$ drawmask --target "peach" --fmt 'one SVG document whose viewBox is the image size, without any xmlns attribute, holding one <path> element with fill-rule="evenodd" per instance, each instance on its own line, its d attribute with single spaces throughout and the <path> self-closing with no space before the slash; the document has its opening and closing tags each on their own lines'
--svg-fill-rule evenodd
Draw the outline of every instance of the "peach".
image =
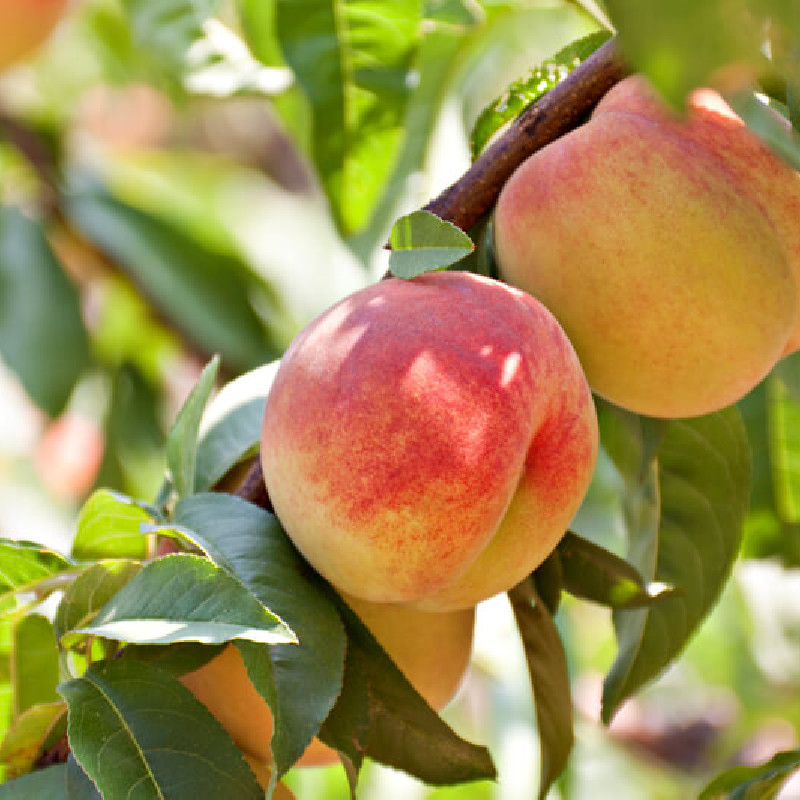
<svg viewBox="0 0 800 800">
<path fill-rule="evenodd" d="M 505 184 L 494 213 L 495 246 L 502 278 L 539 298 L 557 317 L 575 346 L 593 390 L 618 405 L 646 415 L 673 418 L 701 415 L 735 402 L 762 379 L 798 335 L 798 290 L 791 262 L 797 263 L 798 233 L 792 228 L 799 201 L 794 175 L 778 165 L 742 125 L 713 103 L 695 101 L 688 125 L 670 116 L 637 88 L 636 78 L 623 82 L 602 101 L 588 122 L 527 159 Z"/>
<path fill-rule="evenodd" d="M 432 613 L 396 606 L 379 605 L 348 597 L 347 601 L 412 684 L 434 709 L 440 710 L 452 699 L 462 682 L 470 660 L 474 622 L 474 609 L 442 613 Z M 238 650 L 230 644 L 212 661 L 181 679 L 199 700 L 204 703 L 229 733 L 252 765 L 259 765 L 262 778 L 271 761 L 270 742 L 273 729 L 273 718 L 268 706 L 250 681 Z M 338 754 L 315 737 L 298 761 L 298 766 L 322 766 L 338 763 Z"/>
<path fill-rule="evenodd" d="M 50 34 L 64 13 L 68 0 L 0 0 L 0 70 L 22 59 L 41 45 Z"/>
<path fill-rule="evenodd" d="M 470 608 L 483 599 L 511 588 L 538 566 L 557 544 L 580 504 L 591 477 L 597 450 L 597 423 L 591 395 L 574 350 L 553 316 L 531 296 L 491 279 L 460 272 L 436 272 L 410 280 L 389 279 L 354 293 L 311 322 L 296 338 L 284 356 L 267 399 L 261 446 L 264 477 L 275 510 L 290 538 L 312 565 L 340 591 L 374 602 L 407 604 L 436 611 Z"/>
</svg>

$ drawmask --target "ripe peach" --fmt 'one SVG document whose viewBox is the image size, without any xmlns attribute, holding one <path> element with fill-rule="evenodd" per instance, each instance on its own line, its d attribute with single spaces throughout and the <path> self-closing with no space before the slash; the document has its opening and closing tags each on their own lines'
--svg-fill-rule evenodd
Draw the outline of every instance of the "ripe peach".
<svg viewBox="0 0 800 800">
<path fill-rule="evenodd" d="M 474 609 L 443 613 L 431 613 L 396 606 L 376 605 L 365 601 L 347 597 L 347 601 L 412 684 L 434 709 L 440 710 L 452 699 L 460 686 L 470 660 L 474 622 Z M 229 733 L 251 762 L 265 766 L 271 763 L 270 742 L 273 729 L 273 719 L 269 708 L 250 681 L 238 650 L 233 646 L 228 646 L 210 662 L 181 679 L 199 700 L 204 703 Z M 337 753 L 315 737 L 299 760 L 298 766 L 321 766 L 339 762 Z"/>
<path fill-rule="evenodd" d="M 0 69 L 20 60 L 41 45 L 50 34 L 63 14 L 69 0 L 0 0 Z"/>
<path fill-rule="evenodd" d="M 267 399 L 261 446 L 264 477 L 272 503 L 289 536 L 314 567 L 341 591 L 375 602 L 407 604 L 430 610 L 469 608 L 481 600 L 512 587 L 534 569 L 556 546 L 583 498 L 593 470 L 597 446 L 597 424 L 591 396 L 574 350 L 553 316 L 533 298 L 499 282 L 466 273 L 440 271 L 409 280 L 392 279 L 367 287 L 338 303 L 302 330 L 285 354 Z"/>
<path fill-rule="evenodd" d="M 760 381 L 787 349 L 798 324 L 798 291 L 790 262 L 799 237 L 795 230 L 782 238 L 796 242 L 785 247 L 778 227 L 792 228 L 798 193 L 784 191 L 793 180 L 749 140 L 750 134 L 728 116 L 709 110 L 694 112 L 689 126 L 672 119 L 625 82 L 602 102 L 588 122 L 527 159 L 504 186 L 495 211 L 495 243 L 502 278 L 539 298 L 560 321 L 576 348 L 593 390 L 616 404 L 650 416 L 685 417 L 707 413 L 734 402 Z M 779 206 L 786 194 L 784 211 L 765 213 L 765 206 Z M 767 171 L 759 179 L 749 174 L 762 167 Z"/>
</svg>

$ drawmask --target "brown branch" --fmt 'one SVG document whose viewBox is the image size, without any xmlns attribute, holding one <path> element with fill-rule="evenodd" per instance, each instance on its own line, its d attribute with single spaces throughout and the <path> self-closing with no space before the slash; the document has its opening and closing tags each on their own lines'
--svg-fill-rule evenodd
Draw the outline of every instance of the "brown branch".
<svg viewBox="0 0 800 800">
<path fill-rule="evenodd" d="M 563 81 L 523 112 L 497 140 L 486 148 L 462 177 L 424 208 L 468 232 L 479 219 L 493 207 L 504 184 L 519 165 L 532 154 L 581 124 L 606 92 L 628 74 L 628 69 L 619 54 L 615 39 L 611 39 L 580 65 Z"/>
</svg>

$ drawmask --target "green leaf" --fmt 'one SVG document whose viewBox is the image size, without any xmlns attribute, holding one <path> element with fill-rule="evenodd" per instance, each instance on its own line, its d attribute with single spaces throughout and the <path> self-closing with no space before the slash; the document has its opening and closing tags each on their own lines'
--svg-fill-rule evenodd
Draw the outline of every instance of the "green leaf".
<svg viewBox="0 0 800 800">
<path fill-rule="evenodd" d="M 506 123 L 515 118 L 526 108 L 538 100 L 556 86 L 571 72 L 612 36 L 608 31 L 599 31 L 581 38 L 563 48 L 525 76 L 509 85 L 505 92 L 484 108 L 475 122 L 470 138 L 471 159 L 475 160 L 490 140 Z"/>
<path fill-rule="evenodd" d="M 560 556 L 565 589 L 575 596 L 615 609 L 649 606 L 670 594 L 670 588 L 657 584 L 646 586 L 640 574 L 630 563 L 599 546 L 568 531 L 559 544 L 556 551 Z"/>
<path fill-rule="evenodd" d="M 557 613 L 564 587 L 564 575 L 560 552 L 557 548 L 538 566 L 531 576 L 535 590 L 552 617 Z"/>
<path fill-rule="evenodd" d="M 468 235 L 449 222 L 442 220 L 431 212 L 420 210 L 399 219 L 395 224 L 391 233 L 391 251 L 389 263 L 392 274 L 401 278 L 412 278 L 432 270 L 436 270 L 454 263 L 469 255 L 474 249 L 474 244 Z"/>
<path fill-rule="evenodd" d="M 0 800 L 59 800 L 67 800 L 66 779 L 67 765 L 59 764 L 30 773 L 20 778 L 3 783 L 0 787 Z M 83 798 L 75 798 L 75 800 L 83 800 Z"/>
<path fill-rule="evenodd" d="M 4 539 L 0 539 L 0 597 L 15 591 L 23 591 L 41 581 L 73 568 L 73 564 L 61 555 L 38 543 Z"/>
<path fill-rule="evenodd" d="M 790 394 L 794 399 L 800 402 L 800 350 L 783 358 L 776 366 L 773 373 L 783 382 Z"/>
<path fill-rule="evenodd" d="M 298 759 L 327 716 L 341 689 L 346 641 L 340 618 L 319 578 L 291 545 L 275 516 L 234 496 L 219 494 L 197 494 L 183 500 L 176 506 L 174 521 L 190 531 L 193 540 L 220 566 L 239 579 L 262 603 L 281 617 L 297 635 L 300 645 L 278 645 L 266 648 L 237 643 L 254 686 L 270 705 L 276 726 L 271 745 L 278 772 L 282 773 Z M 258 660 L 267 652 L 272 663 L 267 666 Z"/>
<path fill-rule="evenodd" d="M 756 766 L 737 766 L 722 773 L 709 783 L 700 794 L 699 800 L 713 800 L 724 797 L 728 800 L 770 800 L 775 797 L 784 783 L 800 766 L 800 749 L 790 751 L 780 752 L 767 762 Z"/>
<path fill-rule="evenodd" d="M 59 688 L 69 707 L 68 733 L 72 750 L 77 760 L 105 797 L 127 797 L 134 786 L 137 798 L 193 798 L 197 800 L 217 800 L 222 797 L 259 800 L 263 794 L 246 762 L 230 738 L 208 711 L 185 687 L 167 673 L 131 660 L 116 660 L 93 665 L 82 677 L 64 684 Z"/>
<path fill-rule="evenodd" d="M 544 800 L 553 783 L 565 768 L 574 743 L 571 694 L 566 659 L 560 636 L 550 613 L 539 597 L 530 581 L 526 581 L 516 587 L 508 594 L 522 640 L 534 697 L 541 752 L 541 763 L 539 795 L 540 800 Z"/>
<path fill-rule="evenodd" d="M 77 381 L 89 364 L 88 339 L 83 325 L 78 294 L 57 263 L 40 226 L 12 207 L 0 207 L 0 352 L 4 361 L 17 375 L 32 400 L 49 415 L 55 416 L 63 410 Z"/>
<path fill-rule="evenodd" d="M 66 784 L 67 792 L 67 800 L 103 800 L 96 787 L 92 781 L 75 759 L 74 755 L 70 752 L 67 762 Z"/>
<path fill-rule="evenodd" d="M 768 378 L 766 385 L 768 409 L 769 441 L 772 466 L 772 476 L 778 515 L 783 522 L 791 524 L 800 523 L 800 401 L 790 393 L 785 383 L 775 374 Z"/>
<path fill-rule="evenodd" d="M 623 51 L 633 70 L 644 72 L 676 108 L 682 107 L 686 94 L 693 88 L 707 84 L 713 72 L 724 65 L 744 63 L 757 64 L 759 59 L 760 25 L 754 23 L 745 0 L 653 0 L 645 4 L 637 0 L 606 0 L 605 6 L 616 29 Z"/>
<path fill-rule="evenodd" d="M 366 681 L 366 690 L 369 700 L 369 725 L 366 742 L 356 742 L 356 747 L 375 760 L 406 772 L 431 785 L 447 785 L 469 781 L 496 778 L 496 771 L 490 755 L 486 748 L 468 742 L 458 736 L 416 691 L 386 653 L 368 629 L 345 604 L 341 603 L 339 607 L 348 632 L 348 657 L 355 660 L 356 668 L 352 673 L 357 680 Z M 363 735 L 363 724 L 358 719 L 365 691 L 363 687 L 349 702 L 355 711 L 353 735 Z"/>
<path fill-rule="evenodd" d="M 72 549 L 72 554 L 76 559 L 129 558 L 144 558 L 147 550 L 147 541 L 141 530 L 141 524 L 151 522 L 149 514 L 130 499 L 120 494 L 106 490 L 97 490 L 85 503 L 79 516 L 76 535 Z"/>
<path fill-rule="evenodd" d="M 250 450 L 259 444 L 266 398 L 280 362 L 274 361 L 241 376 L 223 387 L 207 409 L 202 421 L 206 429 L 198 444 L 196 457 L 195 492 L 207 491 Z"/>
<path fill-rule="evenodd" d="M 273 359 L 277 354 L 269 333 L 253 305 L 253 300 L 268 293 L 268 289 L 244 262 L 226 253 L 216 252 L 163 219 L 128 205 L 99 189 L 71 193 L 65 203 L 70 219 L 85 236 L 119 265 L 164 316 L 201 351 L 209 354 L 220 353 L 227 366 L 239 370 L 251 369 Z"/>
<path fill-rule="evenodd" d="M 120 656 L 121 659 L 131 658 L 146 664 L 152 664 L 174 676 L 179 677 L 198 669 L 206 664 L 223 651 L 226 645 L 207 645 L 194 642 L 187 642 L 178 644 L 162 645 L 127 645 Z"/>
<path fill-rule="evenodd" d="M 202 37 L 202 25 L 212 14 L 218 4 L 217 0 L 124 0 L 124 5 L 129 15 L 134 42 L 141 51 L 155 54 L 161 62 L 177 68 L 185 63 L 187 51 L 192 44 Z"/>
<path fill-rule="evenodd" d="M 647 582 L 658 581 L 674 587 L 677 591 L 648 609 L 615 611 L 614 620 L 619 652 L 603 687 L 603 720 L 608 721 L 624 700 L 661 672 L 680 652 L 715 604 L 731 570 L 739 548 L 750 488 L 750 457 L 741 416 L 733 407 L 699 418 L 670 421 L 652 458 L 645 439 L 634 434 L 636 417 L 604 405 L 600 407 L 601 440 L 615 442 L 614 461 L 627 465 L 625 509 L 629 540 L 628 559 Z M 643 469 L 631 469 L 634 460 L 623 456 L 623 431 L 629 432 L 628 453 L 646 454 Z"/>
<path fill-rule="evenodd" d="M 285 58 L 309 100 L 313 113 L 313 157 L 338 222 L 345 233 L 351 233 L 363 225 L 391 172 L 403 140 L 403 119 L 411 89 L 410 72 L 419 41 L 422 18 L 422 0 L 307 0 L 301 4 L 293 0 L 276 0 L 276 18 L 278 38 Z"/>
<path fill-rule="evenodd" d="M 195 492 L 196 457 L 200 422 L 214 386 L 220 363 L 219 357 L 215 356 L 205 367 L 198 382 L 183 405 L 167 437 L 167 463 L 171 480 L 179 498 L 185 497 Z"/>
<path fill-rule="evenodd" d="M 776 153 L 780 156 L 795 170 L 800 169 L 800 134 L 789 126 L 785 120 L 751 93 L 745 93 L 725 96 L 731 107 L 754 132 Z"/>
<path fill-rule="evenodd" d="M 126 584 L 99 612 L 91 623 L 76 631 L 137 644 L 170 644 L 179 642 L 196 641 L 206 644 L 217 644 L 236 639 L 272 644 L 296 642 L 296 638 L 283 622 L 265 607 L 237 580 L 205 558 L 189 554 L 174 554 L 159 559 L 147 565 Z"/>
<path fill-rule="evenodd" d="M 85 626 L 93 620 L 101 608 L 126 584 L 143 568 L 139 562 L 124 560 L 102 560 L 87 569 L 68 586 L 56 612 L 54 623 L 56 635 L 60 639 L 68 632 Z"/>
<path fill-rule="evenodd" d="M 66 706 L 62 701 L 33 705 L 15 719 L 0 746 L 0 762 L 6 765 L 6 779 L 13 779 L 29 772 L 33 769 L 49 737 L 66 714 Z"/>
<path fill-rule="evenodd" d="M 52 624 L 47 618 L 39 614 L 29 614 L 18 621 L 13 629 L 12 680 L 14 692 L 14 717 L 18 716 L 35 705 L 54 702 L 59 699 L 56 689 L 59 679 L 59 666 L 57 642 Z"/>
</svg>

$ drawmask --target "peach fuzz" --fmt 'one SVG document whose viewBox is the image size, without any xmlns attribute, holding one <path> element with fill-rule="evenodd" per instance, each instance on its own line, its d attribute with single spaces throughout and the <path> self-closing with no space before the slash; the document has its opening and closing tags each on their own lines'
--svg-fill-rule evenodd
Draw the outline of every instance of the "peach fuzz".
<svg viewBox="0 0 800 800">
<path fill-rule="evenodd" d="M 45 41 L 55 27 L 67 7 L 68 0 L 0 0 L 0 69 L 20 60 L 27 56 Z"/>
<path fill-rule="evenodd" d="M 643 76 L 633 75 L 618 84 L 600 101 L 595 114 L 618 110 L 627 113 L 635 113 L 669 127 L 715 156 L 733 175 L 744 193 L 757 203 L 771 223 L 793 273 L 800 294 L 800 174 L 769 149 L 767 145 L 747 127 L 716 90 L 708 88 L 698 89 L 689 96 L 685 116 L 679 116 L 666 106 Z M 800 349 L 800 314 L 799 312 L 784 354 Z M 774 111 L 770 110 L 781 125 L 785 126 L 788 140 L 790 128 L 789 123 Z"/>
<path fill-rule="evenodd" d="M 408 604 L 435 611 L 470 608 L 483 599 L 511 588 L 538 566 L 557 544 L 580 504 L 591 479 L 597 451 L 597 423 L 591 395 L 574 350 L 553 316 L 535 299 L 500 282 L 467 273 L 437 271 L 411 280 L 388 279 L 350 295 L 308 325 L 287 350 L 268 396 L 261 443 L 263 469 L 270 498 L 287 533 L 310 563 L 341 592 L 375 602 Z"/>
<path fill-rule="evenodd" d="M 642 113 L 639 100 L 610 95 L 587 123 L 539 151 L 522 164 L 503 188 L 495 212 L 495 244 L 502 278 L 537 297 L 555 314 L 574 344 L 593 390 L 619 406 L 650 416 L 674 418 L 704 414 L 733 403 L 757 384 L 787 349 L 798 318 L 798 292 L 786 252 L 772 222 L 719 152 L 728 145 L 728 127 L 707 128 L 703 136 L 687 135 L 682 125 Z"/>
<path fill-rule="evenodd" d="M 395 606 L 378 605 L 353 598 L 345 598 L 409 681 L 435 710 L 440 710 L 454 697 L 464 678 L 471 656 L 474 622 L 474 609 L 444 613 L 431 613 Z M 272 713 L 249 679 L 243 662 L 236 647 L 230 644 L 217 656 L 201 668 L 182 677 L 182 682 L 211 712 L 229 733 L 262 780 L 272 761 L 270 746 L 273 729 Z M 298 766 L 323 766 L 338 763 L 338 754 L 315 737 L 298 761 Z"/>
</svg>

